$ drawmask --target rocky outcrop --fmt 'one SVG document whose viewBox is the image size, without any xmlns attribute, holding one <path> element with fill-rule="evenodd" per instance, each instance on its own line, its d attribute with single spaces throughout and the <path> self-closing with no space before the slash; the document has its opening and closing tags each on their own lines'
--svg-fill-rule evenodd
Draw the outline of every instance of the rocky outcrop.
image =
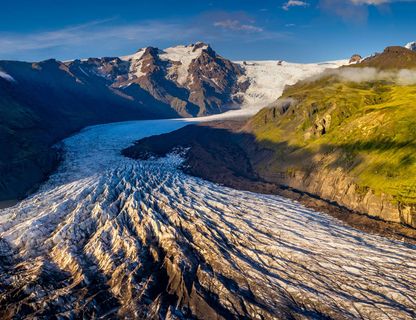
<svg viewBox="0 0 416 320">
<path fill-rule="evenodd" d="M 144 49 L 139 62 L 131 59 L 130 63 L 135 63 L 138 70 L 132 69 L 134 74 L 129 74 L 127 80 L 122 82 L 118 82 L 112 85 L 119 88 L 123 91 L 130 90 L 129 88 L 132 84 L 136 84 L 142 89 L 155 99 L 160 102 L 168 105 L 176 111 L 180 115 L 186 117 L 192 117 L 197 115 L 199 110 L 198 106 L 192 103 L 189 98 L 189 93 L 185 88 L 181 87 L 176 83 L 166 78 L 168 67 L 168 61 L 162 61 L 159 56 L 160 50 L 156 48 L 149 47 L 149 48 Z"/>
<path fill-rule="evenodd" d="M 271 181 L 288 186 L 292 188 L 318 196 L 323 199 L 330 201 L 354 211 L 366 214 L 372 217 L 378 218 L 386 221 L 400 223 L 416 228 L 416 209 L 414 206 L 403 204 L 394 199 L 390 196 L 385 194 L 375 194 L 372 190 L 360 188 L 354 180 L 340 169 L 335 169 L 321 168 L 317 167 L 311 172 L 298 171 L 286 172 L 277 172 L 263 176 L 267 181 Z"/>
<path fill-rule="evenodd" d="M 353 54 L 349 61 L 350 65 L 351 64 L 360 62 L 362 60 L 362 56 L 358 54 Z"/>
<path fill-rule="evenodd" d="M 397 69 L 416 68 L 416 52 L 404 47 L 398 46 L 392 46 L 386 48 L 383 52 L 364 59 L 359 63 L 355 64 L 355 66 L 360 67 L 369 67 L 381 69 Z"/>
<path fill-rule="evenodd" d="M 190 91 L 189 100 L 197 105 L 201 108 L 200 114 L 209 114 L 222 112 L 233 105 L 242 102 L 237 100 L 233 100 L 233 96 L 239 92 L 244 92 L 247 88 L 248 82 L 238 82 L 238 78 L 243 75 L 243 70 L 237 65 L 219 56 L 213 51 L 211 47 L 207 46 L 202 49 L 200 55 L 189 64 L 189 76 L 187 86 Z"/>
</svg>

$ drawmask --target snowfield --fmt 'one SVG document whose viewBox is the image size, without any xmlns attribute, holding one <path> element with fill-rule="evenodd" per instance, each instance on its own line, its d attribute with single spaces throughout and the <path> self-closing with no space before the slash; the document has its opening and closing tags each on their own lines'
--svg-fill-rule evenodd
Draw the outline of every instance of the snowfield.
<svg viewBox="0 0 416 320">
<path fill-rule="evenodd" d="M 327 69 L 337 68 L 348 64 L 348 60 L 341 60 L 328 62 L 304 64 L 273 61 L 258 61 L 236 62 L 246 71 L 246 75 L 240 78 L 241 83 L 247 79 L 250 81 L 250 86 L 247 91 L 243 94 L 244 100 L 244 105 L 249 107 L 256 106 L 263 107 L 279 98 L 282 94 L 285 86 L 294 84 L 300 80 L 316 75 Z"/>
<path fill-rule="evenodd" d="M 307 209 L 298 203 L 281 197 L 234 190 L 189 176 L 178 169 L 182 161 L 181 155 L 174 154 L 162 159 L 138 161 L 121 156 L 120 151 L 138 139 L 175 130 L 192 122 L 238 116 L 254 112 L 248 108 L 239 111 L 203 119 L 181 119 L 126 122 L 90 127 L 64 141 L 65 156 L 61 167 L 37 193 L 13 207 L 0 211 L 0 309 L 4 318 L 13 314 L 18 317 L 58 315 L 63 318 L 155 318 L 178 319 L 191 317 L 228 319 L 241 317 L 275 319 L 313 319 L 325 317 L 337 319 L 414 319 L 416 315 L 416 247 L 358 231 L 324 214 Z M 258 76 L 256 84 L 266 81 Z M 264 89 L 264 95 L 270 95 L 269 89 Z"/>
</svg>

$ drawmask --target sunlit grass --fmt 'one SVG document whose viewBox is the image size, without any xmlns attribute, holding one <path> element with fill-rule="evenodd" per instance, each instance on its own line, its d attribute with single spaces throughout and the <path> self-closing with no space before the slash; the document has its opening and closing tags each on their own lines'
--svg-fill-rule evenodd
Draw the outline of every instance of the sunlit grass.
<svg viewBox="0 0 416 320">
<path fill-rule="evenodd" d="M 365 189 L 370 188 L 376 193 L 385 193 L 393 196 L 396 200 L 411 204 L 416 203 L 416 86 L 402 86 L 383 81 L 360 83 L 342 83 L 331 76 L 314 82 L 303 82 L 287 89 L 281 99 L 293 99 L 291 107 L 282 115 L 271 108 L 262 110 L 250 123 L 258 140 L 277 151 L 279 155 L 275 169 L 282 165 L 285 161 L 290 161 L 283 166 L 304 168 L 318 157 L 320 161 L 319 166 L 341 168 L 355 179 L 358 185 Z M 281 152 L 282 145 L 294 147 L 285 154 Z M 319 125 L 324 119 L 326 127 L 324 131 Z M 298 156 L 292 156 L 296 152 Z"/>
</svg>

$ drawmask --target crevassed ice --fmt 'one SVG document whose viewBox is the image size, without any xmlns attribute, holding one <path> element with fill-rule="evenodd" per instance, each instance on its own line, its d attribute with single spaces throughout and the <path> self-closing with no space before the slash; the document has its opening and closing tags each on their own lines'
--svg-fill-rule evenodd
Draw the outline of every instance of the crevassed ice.
<svg viewBox="0 0 416 320">
<path fill-rule="evenodd" d="M 280 197 L 233 190 L 186 175 L 178 169 L 182 159 L 177 155 L 146 161 L 137 161 L 121 157 L 120 151 L 137 139 L 174 130 L 190 123 L 185 120 L 158 120 L 120 123 L 91 127 L 64 141 L 66 153 L 62 166 L 38 192 L 15 207 L 0 211 L 0 250 L 9 260 L 0 269 L 0 283 L 5 289 L 4 300 L 10 310 L 19 303 L 8 293 L 17 291 L 30 294 L 33 308 L 42 308 L 46 314 L 55 307 L 61 315 L 70 315 L 88 308 L 93 303 L 95 312 L 102 315 L 136 315 L 140 309 L 147 318 L 155 313 L 185 317 L 184 304 L 196 314 L 201 307 L 221 311 L 226 318 L 244 314 L 249 317 L 285 318 L 288 312 L 312 318 L 324 315 L 332 318 L 397 319 L 413 319 L 416 311 L 416 247 L 357 231 L 324 214 L 307 209 L 298 203 Z M 55 281 L 47 287 L 49 276 Z M 76 303 L 81 300 L 91 302 L 80 305 Z"/>
</svg>

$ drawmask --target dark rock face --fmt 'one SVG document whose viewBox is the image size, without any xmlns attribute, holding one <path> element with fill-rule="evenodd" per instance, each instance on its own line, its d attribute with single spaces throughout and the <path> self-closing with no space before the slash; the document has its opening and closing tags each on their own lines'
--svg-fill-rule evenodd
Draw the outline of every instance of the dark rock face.
<svg viewBox="0 0 416 320">
<path fill-rule="evenodd" d="M 146 159 L 152 156 L 163 156 L 167 153 L 177 148 L 185 149 L 189 149 L 186 156 L 187 160 L 183 168 L 184 172 L 223 184 L 230 185 L 234 181 L 238 181 L 244 186 L 248 187 L 247 180 L 252 181 L 259 180 L 259 176 L 254 171 L 244 149 L 242 148 L 241 144 L 247 141 L 248 137 L 243 135 L 232 135 L 229 131 L 222 127 L 223 125 L 220 121 L 218 124 L 219 128 L 215 128 L 216 124 L 193 126 L 188 126 L 171 133 L 153 137 L 146 138 L 139 141 L 134 145 L 124 150 L 123 154 L 128 157 Z M 228 122 L 232 125 L 234 122 Z"/>
<path fill-rule="evenodd" d="M 355 63 L 357 63 L 361 61 L 362 60 L 362 56 L 358 54 L 354 54 L 350 59 L 349 62 L 350 64 Z"/>
<path fill-rule="evenodd" d="M 191 62 L 189 69 L 190 77 L 193 81 L 188 85 L 190 92 L 189 100 L 198 105 L 201 109 L 199 114 L 207 114 L 218 113 L 224 111 L 224 106 L 229 106 L 236 103 L 232 97 L 238 92 L 244 92 L 246 89 L 243 84 L 238 84 L 238 77 L 243 75 L 242 69 L 237 65 L 219 56 L 209 47 L 202 51 L 200 56 Z"/>
<path fill-rule="evenodd" d="M 167 105 L 174 109 L 179 115 L 186 117 L 192 117 L 198 115 L 198 107 L 190 102 L 189 101 L 189 93 L 186 89 L 181 87 L 176 83 L 166 77 L 168 65 L 168 62 L 161 60 L 159 56 L 160 50 L 153 48 L 146 48 L 140 60 L 141 64 L 140 68 L 141 76 L 137 77 L 136 76 L 118 85 L 127 87 L 132 83 L 136 84 L 145 91 L 152 97 L 158 101 Z"/>
</svg>

